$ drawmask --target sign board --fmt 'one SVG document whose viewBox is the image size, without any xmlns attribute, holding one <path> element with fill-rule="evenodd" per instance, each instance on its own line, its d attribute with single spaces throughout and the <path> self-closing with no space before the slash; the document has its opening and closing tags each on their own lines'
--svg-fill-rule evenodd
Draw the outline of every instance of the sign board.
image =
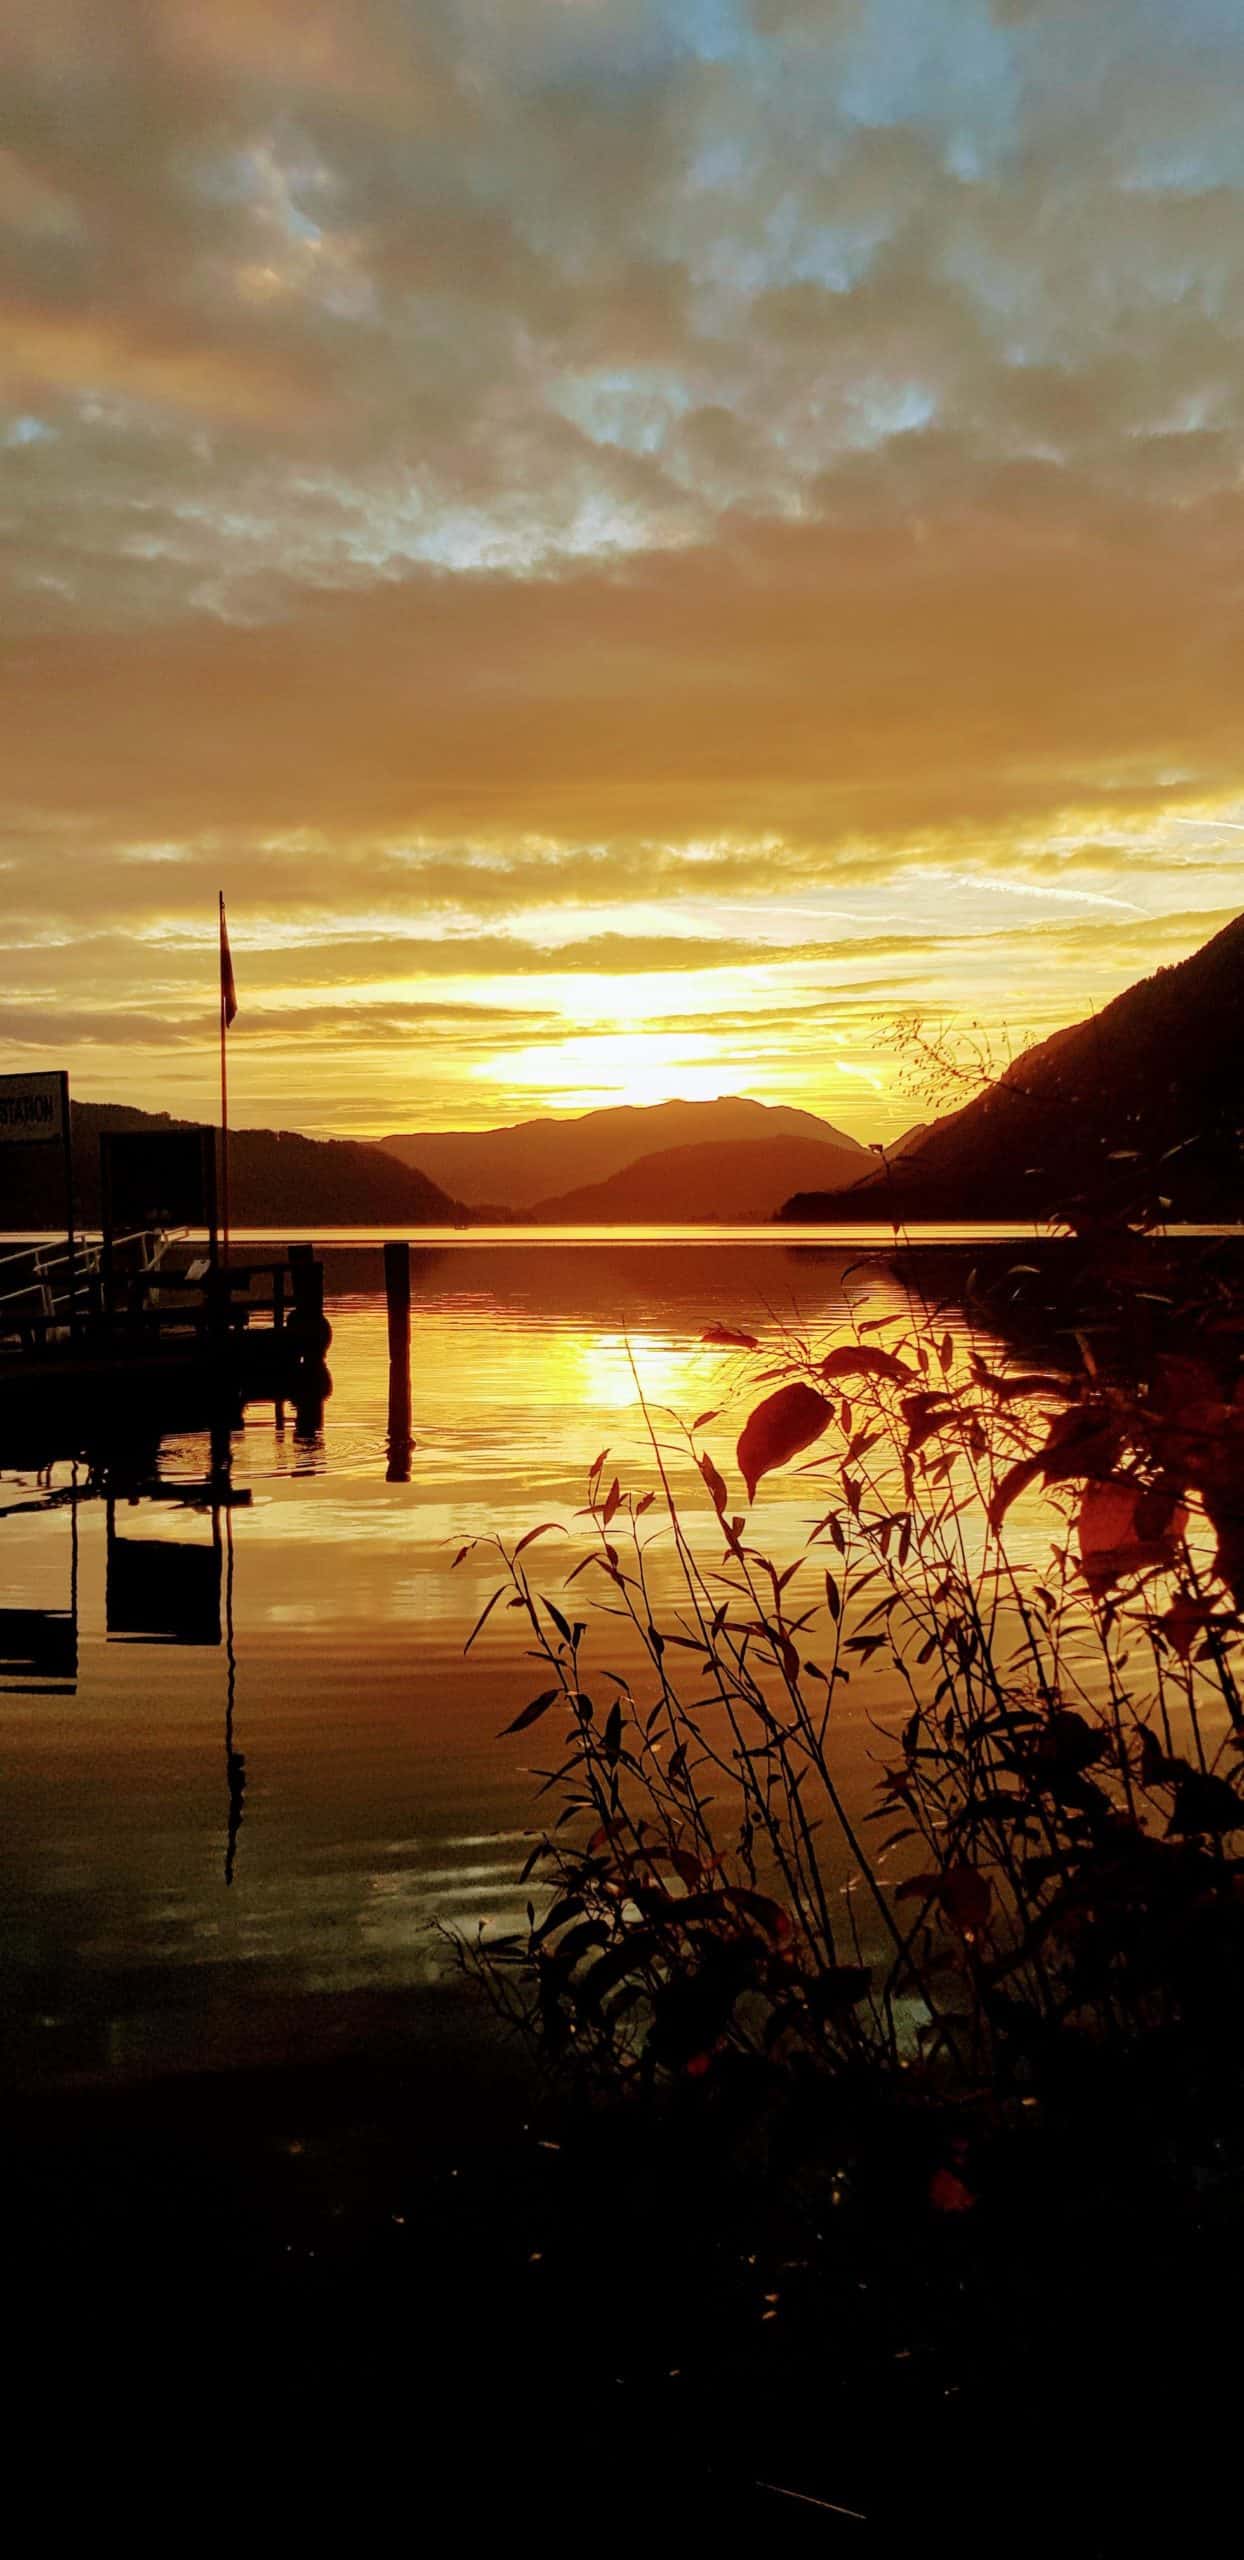
<svg viewBox="0 0 1244 2560">
<path fill-rule="evenodd" d="M 0 1075 L 0 1143 L 32 1144 L 67 1141 L 69 1131 L 68 1076 L 62 1072 Z"/>
</svg>

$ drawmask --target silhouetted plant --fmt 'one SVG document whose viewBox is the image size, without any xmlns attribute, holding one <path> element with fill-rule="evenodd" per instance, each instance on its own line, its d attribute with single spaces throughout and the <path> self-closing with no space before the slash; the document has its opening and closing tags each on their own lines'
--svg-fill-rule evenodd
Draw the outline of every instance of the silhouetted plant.
<svg viewBox="0 0 1244 2560">
<path fill-rule="evenodd" d="M 897 1094 L 935 1116 L 952 1111 L 1004 1080 L 1036 1035 L 958 1015 L 951 1018 L 930 1017 L 916 1009 L 897 1014 L 890 1027 L 889 1042 L 898 1061 Z"/>
<path fill-rule="evenodd" d="M 737 1499 L 703 1439 L 721 1410 L 685 1429 L 645 1404 L 652 1481 L 625 1488 L 603 1452 L 588 1472 L 585 1546 L 555 1598 L 532 1578 L 546 1522 L 511 1547 L 494 1539 L 502 1576 L 475 1630 L 502 1603 L 523 1615 L 540 1686 L 505 1729 L 559 1737 L 539 1786 L 556 1811 L 528 1858 L 528 1930 L 482 1951 L 494 1997 L 555 2056 L 622 2085 L 706 2074 L 742 2054 L 769 2067 L 885 2072 L 934 2093 L 1024 2093 L 1083 2053 L 1118 2052 L 1149 2033 L 1221 2032 L 1221 2002 L 1238 1989 L 1242 1929 L 1240 1611 L 1244 1573 L 1244 1423 L 1238 1302 L 1222 1291 L 1196 1314 L 1195 1349 L 1151 1350 L 1143 1367 L 1108 1373 L 1089 1356 L 1045 1371 L 996 1368 L 940 1314 L 861 1322 L 824 1344 L 714 1329 L 703 1338 L 739 1367 L 725 1406 L 746 1411 L 734 1458 L 746 1492 Z M 799 1543 L 775 1555 L 763 1539 L 763 1483 L 798 1464 L 817 1512 Z M 848 1786 L 837 1718 L 864 1694 L 879 1760 L 875 1805 L 861 1813 Z M 674 1578 L 654 1568 L 657 1538 L 673 1551 Z"/>
</svg>

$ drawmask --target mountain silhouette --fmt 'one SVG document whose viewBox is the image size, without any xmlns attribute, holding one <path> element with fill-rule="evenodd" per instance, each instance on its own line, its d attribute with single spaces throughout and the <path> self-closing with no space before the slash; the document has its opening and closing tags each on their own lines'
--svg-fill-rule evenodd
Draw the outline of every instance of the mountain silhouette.
<svg viewBox="0 0 1244 2560">
<path fill-rule="evenodd" d="M 984 1093 L 935 1123 L 884 1169 L 852 1187 L 832 1192 L 800 1190 L 785 1202 L 781 1215 L 791 1221 L 886 1215 L 902 1221 L 975 1217 L 1042 1218 L 1055 1213 L 1154 1213 L 1170 1219 L 1238 1220 L 1244 1210 L 1244 920 L 1241 915 L 1190 957 L 1139 982 L 1094 1016 L 1030 1048 Z"/>
<path fill-rule="evenodd" d="M 597 1185 L 654 1153 L 712 1143 L 803 1139 L 846 1151 L 863 1170 L 869 1160 L 866 1148 L 811 1112 L 726 1095 L 712 1101 L 610 1107 L 567 1119 L 542 1118 L 479 1133 L 437 1131 L 394 1136 L 383 1141 L 384 1149 L 404 1164 L 415 1165 L 463 1202 L 524 1213 L 584 1185 Z M 660 1215 L 677 1217 L 677 1205 L 669 1202 Z"/>
<path fill-rule="evenodd" d="M 242 1129 L 230 1132 L 230 1212 L 233 1226 L 315 1226 L 387 1224 L 399 1231 L 408 1226 L 454 1223 L 458 1205 L 417 1169 L 399 1163 L 376 1146 L 348 1140 L 318 1140 L 284 1130 Z M 0 1155 L 0 1231 L 62 1227 L 65 1216 L 60 1148 L 8 1147 Z M 99 1137 L 106 1130 L 166 1132 L 196 1124 L 122 1105 L 74 1101 L 71 1112 L 77 1215 L 84 1227 L 98 1226 L 101 1215 Z"/>
<path fill-rule="evenodd" d="M 858 1172 L 862 1151 L 853 1145 L 823 1143 L 806 1137 L 779 1135 L 762 1139 L 721 1140 L 662 1150 L 644 1156 L 606 1179 L 539 1202 L 529 1213 L 534 1221 L 567 1223 L 767 1223 L 793 1186 L 819 1184 L 829 1186 L 851 1181 Z"/>
</svg>

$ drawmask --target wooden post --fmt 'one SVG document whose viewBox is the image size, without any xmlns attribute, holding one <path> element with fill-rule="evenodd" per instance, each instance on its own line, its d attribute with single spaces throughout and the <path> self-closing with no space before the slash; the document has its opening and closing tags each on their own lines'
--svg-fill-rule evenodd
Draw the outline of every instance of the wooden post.
<svg viewBox="0 0 1244 2560">
<path fill-rule="evenodd" d="M 410 1280 L 410 1248 L 407 1242 L 389 1242 L 384 1245 L 383 1252 L 388 1328 L 388 1343 L 390 1364 L 403 1360 L 409 1370 L 411 1285 Z"/>
<path fill-rule="evenodd" d="M 291 1280 L 292 1312 L 285 1330 L 285 1339 L 294 1343 L 298 1356 L 298 1381 L 295 1398 L 295 1440 L 304 1444 L 314 1442 L 321 1428 L 323 1413 L 323 1356 L 332 1334 L 324 1316 L 324 1267 L 316 1258 L 313 1245 L 292 1243 L 287 1250 Z"/>
<path fill-rule="evenodd" d="M 310 1244 L 290 1245 L 288 1252 L 293 1306 L 291 1328 L 295 1333 L 300 1351 L 306 1356 L 323 1350 L 324 1269 Z"/>
<path fill-rule="evenodd" d="M 387 1242 L 383 1249 L 388 1335 L 389 1372 L 387 1482 L 409 1482 L 411 1450 L 411 1279 L 409 1242 Z"/>
</svg>

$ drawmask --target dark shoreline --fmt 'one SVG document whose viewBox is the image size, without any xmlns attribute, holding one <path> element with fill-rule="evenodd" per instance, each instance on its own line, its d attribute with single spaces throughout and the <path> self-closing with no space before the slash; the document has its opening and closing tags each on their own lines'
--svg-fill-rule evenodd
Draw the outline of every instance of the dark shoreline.
<svg viewBox="0 0 1244 2560">
<path fill-rule="evenodd" d="M 519 2538 L 569 2525 L 606 2550 L 689 2528 L 761 2531 L 767 2548 L 899 2550 L 910 2533 L 989 2535 L 1010 2553 L 1059 2548 L 1105 2559 L 1216 2513 L 1232 2470 L 1234 2365 L 1220 2350 L 1217 2314 L 1242 2233 L 1239 2184 L 1226 2175 L 1172 2188 L 1152 2126 L 1129 2155 L 1130 2101 L 1101 2119 L 1094 2158 L 1025 2142 L 1012 2184 L 993 2187 L 970 2216 L 933 2218 L 879 2127 L 869 2196 L 810 2264 L 811 2212 L 782 2121 L 690 2092 L 650 2110 L 588 2107 L 536 2080 L 521 2052 L 474 2036 L 427 2000 L 408 2009 L 406 2040 L 326 2063 L 282 2065 L 27 2099 L 6 2125 L 11 2327 L 23 2350 L 15 2407 L 35 2440 L 130 2464 L 150 2489 L 172 2462 L 208 2489 L 215 2472 L 287 2528 L 354 2524 L 399 2496 L 413 2513 L 447 2507 L 453 2537 L 494 2516 Z"/>
</svg>

